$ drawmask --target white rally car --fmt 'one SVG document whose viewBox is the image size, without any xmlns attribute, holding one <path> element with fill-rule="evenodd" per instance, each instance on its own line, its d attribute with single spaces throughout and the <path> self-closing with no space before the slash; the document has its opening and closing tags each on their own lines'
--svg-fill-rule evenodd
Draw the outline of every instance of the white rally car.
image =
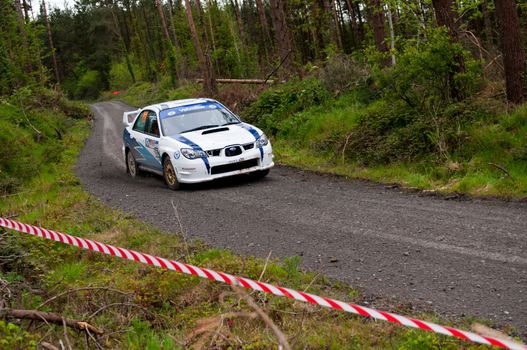
<svg viewBox="0 0 527 350">
<path fill-rule="evenodd" d="M 181 183 L 197 183 L 233 175 L 249 173 L 258 177 L 265 177 L 274 165 L 271 145 L 267 137 L 260 129 L 240 121 L 238 117 L 219 102 L 211 99 L 188 99 L 166 102 L 149 106 L 139 110 L 124 113 L 123 120 L 125 127 L 123 137 L 123 152 L 126 162 L 127 172 L 135 178 L 142 170 L 162 175 L 169 188 L 175 190 L 179 188 Z"/>
</svg>

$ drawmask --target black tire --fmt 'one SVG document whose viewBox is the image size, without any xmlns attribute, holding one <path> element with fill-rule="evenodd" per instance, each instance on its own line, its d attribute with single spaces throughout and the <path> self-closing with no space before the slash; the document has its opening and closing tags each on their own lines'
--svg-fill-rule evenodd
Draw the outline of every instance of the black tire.
<svg viewBox="0 0 527 350">
<path fill-rule="evenodd" d="M 163 163 L 163 175 L 165 182 L 170 189 L 173 190 L 178 190 L 180 187 L 180 183 L 178 182 L 176 173 L 171 161 L 169 157 L 168 156 L 164 158 Z"/>
<path fill-rule="evenodd" d="M 127 172 L 133 177 L 137 177 L 141 175 L 141 171 L 139 168 L 134 156 L 133 155 L 131 151 L 126 152 L 126 158 Z"/>
<path fill-rule="evenodd" d="M 261 170 L 250 173 L 251 176 L 256 179 L 260 179 L 265 177 L 269 174 L 270 170 L 271 169 L 267 169 L 265 170 Z"/>
</svg>

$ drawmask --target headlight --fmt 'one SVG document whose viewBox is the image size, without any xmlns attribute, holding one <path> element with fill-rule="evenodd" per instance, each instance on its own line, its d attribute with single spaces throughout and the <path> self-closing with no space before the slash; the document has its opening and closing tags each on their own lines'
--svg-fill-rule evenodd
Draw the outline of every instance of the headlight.
<svg viewBox="0 0 527 350">
<path fill-rule="evenodd" d="M 206 158 L 207 157 L 207 153 L 201 150 L 197 150 L 188 148 L 182 148 L 181 151 L 181 153 L 185 158 L 190 159 Z"/>
<path fill-rule="evenodd" d="M 260 138 L 256 140 L 255 144 L 255 148 L 258 148 L 266 146 L 269 142 L 269 141 L 265 134 L 263 134 L 259 137 Z"/>
</svg>

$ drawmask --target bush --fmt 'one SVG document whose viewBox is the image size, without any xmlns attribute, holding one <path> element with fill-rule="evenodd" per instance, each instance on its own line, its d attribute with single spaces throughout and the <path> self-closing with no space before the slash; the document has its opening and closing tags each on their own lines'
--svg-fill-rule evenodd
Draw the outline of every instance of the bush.
<svg viewBox="0 0 527 350">
<path fill-rule="evenodd" d="M 434 108 L 442 108 L 456 99 L 455 93 L 462 94 L 464 98 L 471 96 L 481 85 L 482 81 L 480 64 L 476 61 L 457 43 L 452 42 L 444 28 L 432 29 L 428 34 L 428 41 L 419 43 L 413 40 L 406 41 L 397 59 L 397 65 L 382 70 L 376 65 L 374 79 L 384 97 L 390 100 L 401 100 L 419 111 L 427 111 Z M 465 68 L 464 72 L 459 73 L 459 57 L 463 58 Z"/>
<path fill-rule="evenodd" d="M 351 57 L 343 54 L 337 54 L 329 58 L 320 71 L 317 76 L 323 83 L 327 90 L 335 94 L 339 94 L 357 87 L 366 79 L 368 72 L 364 65 L 359 63 Z"/>
<path fill-rule="evenodd" d="M 131 86 L 134 82 L 130 73 L 127 66 L 126 62 L 114 62 L 111 67 L 109 74 L 109 82 L 111 90 L 122 90 L 127 88 Z M 131 63 L 132 70 L 133 70 L 136 81 L 142 79 L 140 72 L 140 68 L 135 64 Z"/>
<path fill-rule="evenodd" d="M 386 163 L 397 161 L 412 161 L 427 158 L 448 160 L 452 154 L 460 150 L 468 137 L 466 130 L 467 125 L 475 120 L 488 118 L 491 114 L 470 98 L 481 85 L 480 66 L 466 54 L 458 43 L 453 43 L 444 29 L 433 29 L 428 36 L 428 41 L 417 45 L 412 41 L 407 42 L 398 56 L 396 66 L 383 69 L 374 68 L 373 80 L 382 98 L 368 107 L 367 112 L 362 116 L 347 148 L 347 156 L 365 164 Z M 459 57 L 463 57 L 465 64 L 465 71 L 459 74 Z M 465 99 L 456 100 L 456 92 L 463 92 Z"/>
<path fill-rule="evenodd" d="M 68 101 L 57 91 L 24 88 L 16 91 L 8 100 L 0 101 L 0 160 L 0 193 L 12 193 L 21 185 L 40 171 L 51 164 L 58 161 L 64 148 L 62 137 L 71 122 L 68 116 L 80 118 L 89 116 L 89 111 L 84 105 Z"/>
<path fill-rule="evenodd" d="M 257 124 L 272 134 L 276 134 L 280 127 L 280 123 L 295 113 L 306 109 L 312 106 L 323 104 L 330 99 L 331 95 L 321 82 L 318 79 L 313 78 L 302 81 L 295 80 L 271 89 L 261 94 L 258 99 L 247 108 L 242 114 L 248 122 Z"/>
<path fill-rule="evenodd" d="M 100 92 L 104 90 L 105 86 L 100 73 L 94 70 L 86 70 L 80 78 L 76 84 L 74 94 L 75 99 L 95 99 L 99 96 Z"/>
</svg>

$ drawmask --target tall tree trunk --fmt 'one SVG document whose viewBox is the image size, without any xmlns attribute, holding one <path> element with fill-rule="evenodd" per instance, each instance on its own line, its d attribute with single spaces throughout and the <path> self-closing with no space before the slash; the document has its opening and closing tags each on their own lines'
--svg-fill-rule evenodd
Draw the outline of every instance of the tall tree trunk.
<svg viewBox="0 0 527 350">
<path fill-rule="evenodd" d="M 394 53 L 395 47 L 395 37 L 393 19 L 392 12 L 388 3 L 387 5 L 387 10 L 389 27 L 390 35 L 390 42 L 391 60 L 391 64 L 394 65 L 396 64 L 396 58 Z"/>
<path fill-rule="evenodd" d="M 26 68 L 26 72 L 29 73 L 33 72 L 32 57 L 29 47 L 29 39 L 28 34 L 25 28 L 25 24 L 23 12 L 22 7 L 20 0 L 14 0 L 15 8 L 17 15 L 17 21 L 20 32 L 22 36 L 23 45 L 27 55 Z"/>
<path fill-rule="evenodd" d="M 238 26 L 240 34 L 242 44 L 245 49 L 246 43 L 246 37 L 243 23 L 240 10 L 239 5 L 237 0 L 230 0 L 232 6 L 234 10 L 236 19 Z"/>
<path fill-rule="evenodd" d="M 456 21 L 456 17 L 453 8 L 454 5 L 452 0 L 432 0 L 432 2 L 435 12 L 437 24 L 440 26 L 445 26 L 448 30 L 450 36 L 454 42 L 459 42 L 459 29 Z M 449 77 L 449 82 L 451 95 L 455 100 L 463 100 L 463 93 L 456 86 L 453 72 Z M 465 71 L 465 67 L 463 57 L 457 54 L 454 58 L 457 64 L 456 71 L 460 73 Z"/>
<path fill-rule="evenodd" d="M 211 35 L 212 47 L 213 53 L 216 49 L 216 45 L 215 40 L 214 29 L 212 19 L 212 4 L 210 0 L 207 0 L 207 7 L 208 11 L 207 12 L 207 16 L 209 27 L 209 28 Z"/>
<path fill-rule="evenodd" d="M 177 86 L 177 82 L 180 78 L 179 75 L 179 71 L 176 67 L 176 63 L 175 52 L 170 36 L 168 29 L 168 27 L 162 5 L 161 0 L 155 0 L 155 2 L 159 15 L 161 23 L 163 35 L 165 39 L 169 64 L 169 67 L 172 86 L 175 87 Z"/>
<path fill-rule="evenodd" d="M 271 38 L 268 24 L 265 12 L 265 8 L 262 0 L 256 0 L 256 3 L 260 22 L 264 36 L 264 43 L 271 43 Z"/>
<path fill-rule="evenodd" d="M 135 83 L 136 81 L 135 75 L 129 58 L 129 54 L 128 49 L 121 31 L 121 27 L 119 23 L 119 21 L 116 14 L 116 10 L 117 4 L 116 6 L 115 1 L 112 5 L 111 11 L 114 24 L 116 33 L 117 33 L 122 48 L 125 54 L 125 59 L 127 67 L 127 69 L 132 79 L 132 82 Z"/>
<path fill-rule="evenodd" d="M 357 17 L 358 21 L 358 31 L 359 43 L 363 43 L 365 35 L 364 26 L 364 22 L 362 13 L 360 7 L 358 3 L 354 3 L 355 13 Z M 353 7 L 353 2 L 352 5 Z"/>
<path fill-rule="evenodd" d="M 336 3 L 339 0 L 331 0 L 330 3 L 331 8 L 333 16 L 333 20 L 332 22 L 334 29 L 335 43 L 336 41 L 337 48 L 342 49 L 343 47 L 342 40 L 342 36 L 339 19 L 337 14 Z"/>
<path fill-rule="evenodd" d="M 374 37 L 376 47 L 379 52 L 384 53 L 389 51 L 388 47 L 385 41 L 386 37 L 385 28 L 385 21 L 383 8 L 380 0 L 368 0 L 367 8 L 369 20 L 371 21 Z M 389 60 L 385 60 L 382 64 L 385 66 L 389 65 Z"/>
<path fill-rule="evenodd" d="M 517 11 L 516 2 L 513 0 L 495 0 L 495 8 L 500 30 L 502 51 L 505 70 L 506 86 L 507 97 L 509 101 L 518 104 L 525 101 L 525 95 L 523 78 L 526 71 L 526 59 L 521 32 L 520 22 Z"/>
<path fill-rule="evenodd" d="M 206 58 L 201 47 L 200 39 L 199 38 L 194 21 L 192 13 L 191 5 L 189 0 L 185 0 L 185 9 L 190 31 L 194 44 L 199 63 L 204 77 L 204 89 L 207 94 L 212 95 L 216 94 L 216 86 L 211 62 L 210 61 L 210 55 L 208 61 Z M 195 2 L 198 4 L 199 0 Z"/>
<path fill-rule="evenodd" d="M 432 2 L 435 12 L 436 19 L 438 26 L 445 26 L 448 30 L 449 34 L 455 42 L 459 42 L 459 28 L 456 22 L 456 17 L 454 11 L 453 4 L 452 0 L 432 0 Z"/>
<path fill-rule="evenodd" d="M 333 0 L 322 0 L 323 9 L 322 14 L 324 19 L 323 23 L 324 27 L 323 30 L 325 29 L 329 31 L 330 36 L 329 41 L 334 44 L 337 49 L 341 47 L 339 44 L 339 36 L 338 29 L 336 25 L 337 23 L 335 10 Z"/>
<path fill-rule="evenodd" d="M 29 10 L 31 7 L 31 5 L 26 2 L 28 1 L 24 0 L 23 0 L 22 5 L 24 13 L 25 21 L 27 23 L 31 22 L 30 21 Z"/>
<path fill-rule="evenodd" d="M 359 36 L 359 32 L 355 10 L 351 1 L 352 0 L 346 0 L 346 6 L 348 10 L 350 18 L 350 23 L 352 34 L 353 43 L 357 48 L 359 45 L 359 40 L 360 42 Z"/>
<path fill-rule="evenodd" d="M 481 5 L 482 12 L 484 23 L 485 43 L 487 47 L 487 50 L 490 50 L 492 46 L 493 42 L 493 37 L 491 20 L 489 11 L 488 6 L 488 0 L 482 0 Z"/>
<path fill-rule="evenodd" d="M 286 76 L 293 68 L 294 57 L 292 37 L 290 30 L 288 26 L 284 8 L 284 0 L 270 0 L 270 6 L 271 14 L 275 37 L 279 50 L 279 57 L 284 62 L 283 64 L 286 70 Z"/>
<path fill-rule="evenodd" d="M 54 69 L 55 76 L 55 80 L 58 86 L 59 84 L 60 86 L 60 81 L 59 72 L 54 45 L 52 35 L 51 28 L 47 12 L 46 4 L 45 0 L 43 0 L 42 3 L 42 8 L 44 20 L 47 31 L 49 44 L 52 57 L 52 61 Z"/>
</svg>

